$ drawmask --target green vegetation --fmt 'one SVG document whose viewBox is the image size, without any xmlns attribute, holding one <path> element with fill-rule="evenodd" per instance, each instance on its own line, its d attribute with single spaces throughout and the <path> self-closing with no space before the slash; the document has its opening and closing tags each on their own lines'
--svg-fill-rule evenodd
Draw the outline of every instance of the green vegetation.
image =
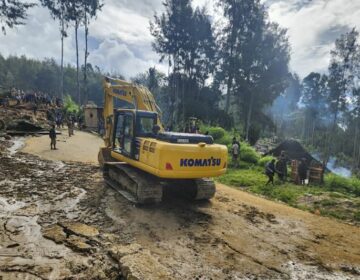
<svg viewBox="0 0 360 280">
<path fill-rule="evenodd" d="M 357 196 L 360 196 L 360 179 L 354 177 L 350 178 L 345 178 L 334 174 L 330 174 L 326 176 L 325 183 L 326 188 L 330 190 L 331 191 L 336 191 L 342 193 L 348 193 L 353 194 Z"/>
<path fill-rule="evenodd" d="M 64 101 L 64 109 L 69 113 L 79 113 L 80 109 L 79 105 L 75 103 L 70 95 L 66 95 Z"/>
<path fill-rule="evenodd" d="M 267 156 L 260 158 L 258 162 L 258 165 L 262 167 L 265 167 L 266 163 L 270 162 L 273 158 L 274 160 L 274 157 L 272 156 Z"/>
<path fill-rule="evenodd" d="M 254 148 L 253 148 L 249 145 L 247 143 L 243 142 L 242 144 L 241 142 L 240 156 L 242 160 L 246 162 L 251 163 L 257 164 L 260 158 L 260 155 L 256 152 Z"/>
<path fill-rule="evenodd" d="M 229 132 L 228 132 L 224 129 L 221 127 L 217 127 L 219 126 L 214 127 L 203 125 L 202 127 L 201 125 L 200 131 L 203 133 L 208 132 L 214 139 L 214 140 L 216 143 L 228 146 L 230 145 L 232 141 L 232 137 Z"/>
<path fill-rule="evenodd" d="M 232 168 L 231 164 L 226 174 L 217 179 L 218 181 L 227 185 L 242 189 L 265 197 L 283 202 L 297 208 L 308 211 L 320 213 L 322 215 L 348 221 L 358 223 L 360 220 L 360 211 L 358 210 L 360 206 L 360 179 L 354 178 L 345 178 L 332 174 L 326 174 L 324 185 L 310 185 L 306 186 L 296 185 L 290 182 L 282 183 L 276 178 L 275 182 L 275 186 L 270 185 L 266 185 L 267 177 L 264 173 L 264 165 L 274 157 L 269 156 L 261 158 L 253 149 L 246 144 L 242 142 L 241 159 L 238 169 Z"/>
</svg>

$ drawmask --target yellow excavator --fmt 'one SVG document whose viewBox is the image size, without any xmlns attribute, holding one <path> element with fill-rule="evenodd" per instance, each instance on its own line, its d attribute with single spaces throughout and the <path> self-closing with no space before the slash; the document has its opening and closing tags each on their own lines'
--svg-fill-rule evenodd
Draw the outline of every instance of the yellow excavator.
<svg viewBox="0 0 360 280">
<path fill-rule="evenodd" d="M 219 176 L 225 173 L 227 165 L 227 148 L 223 145 L 214 144 L 211 136 L 198 134 L 165 132 L 161 120 L 161 110 L 157 105 L 153 96 L 147 88 L 136 84 L 117 79 L 105 77 L 103 84 L 104 94 L 104 112 L 105 134 L 104 138 L 105 146 L 100 149 L 99 156 L 99 163 L 103 170 L 106 183 L 115 188 L 124 196 L 135 203 L 140 204 L 161 202 L 163 196 L 163 192 L 168 188 L 176 189 L 177 193 L 185 195 L 197 200 L 209 200 L 215 195 L 215 185 L 211 177 Z M 126 105 L 127 109 L 115 109 L 115 105 L 120 102 Z"/>
</svg>

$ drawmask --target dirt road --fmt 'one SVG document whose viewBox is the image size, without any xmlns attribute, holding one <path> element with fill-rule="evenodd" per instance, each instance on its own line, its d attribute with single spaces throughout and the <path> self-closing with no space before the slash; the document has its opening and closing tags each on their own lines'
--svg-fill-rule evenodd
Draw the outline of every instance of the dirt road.
<svg viewBox="0 0 360 280">
<path fill-rule="evenodd" d="M 62 129 L 61 134 L 57 136 L 57 146 L 58 150 L 50 150 L 50 140 L 48 136 L 34 137 L 27 138 L 26 145 L 22 151 L 26 153 L 36 155 L 44 159 L 52 160 L 71 161 L 87 163 L 98 163 L 98 155 L 99 147 L 103 144 L 103 140 L 95 134 L 79 131 L 75 131 L 75 135 L 68 138 L 67 129 Z"/>
<path fill-rule="evenodd" d="M 104 186 L 101 176 L 96 166 L 82 163 L 60 163 L 50 159 L 59 160 L 57 151 L 37 153 L 42 156 L 46 153 L 47 160 L 30 155 L 19 153 L 12 156 L 3 155 L 0 164 L 0 178 L 5 177 L 0 183 L 0 263 L 0 275 L 5 279 L 60 279 L 360 279 L 360 228 L 348 225 L 326 218 L 314 215 L 222 185 L 217 185 L 218 190 L 214 199 L 207 203 L 194 203 L 170 196 L 162 204 L 144 207 L 135 207 L 112 189 Z M 74 149 L 69 145 L 92 146 L 93 136 L 76 134 L 72 140 L 61 143 L 60 149 Z M 81 149 L 78 154 L 66 153 L 66 161 L 76 161 L 84 156 L 87 162 L 91 162 L 88 149 Z M 24 151 L 39 151 L 44 136 L 35 141 L 29 140 Z"/>
</svg>

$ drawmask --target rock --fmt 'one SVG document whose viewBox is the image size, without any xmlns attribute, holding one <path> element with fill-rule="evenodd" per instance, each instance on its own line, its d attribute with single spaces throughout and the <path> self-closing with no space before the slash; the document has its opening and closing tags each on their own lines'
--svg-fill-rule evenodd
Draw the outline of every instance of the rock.
<svg viewBox="0 0 360 280">
<path fill-rule="evenodd" d="M 157 261 L 151 254 L 149 250 L 143 249 L 138 243 L 133 243 L 128 245 L 115 245 L 109 250 L 109 254 L 116 260 L 117 260 L 121 269 L 122 274 L 125 279 L 133 280 L 150 279 L 172 279 L 171 275 L 169 270 Z"/>
<path fill-rule="evenodd" d="M 82 252 L 91 252 L 93 247 L 86 243 L 86 239 L 74 235 L 70 235 L 66 240 L 66 245 L 75 251 Z"/>
<path fill-rule="evenodd" d="M 94 227 L 88 226 L 88 225 L 77 222 L 62 222 L 64 223 L 59 223 L 65 230 L 73 234 L 82 236 L 87 237 L 94 237 L 99 235 L 99 230 Z"/>
<path fill-rule="evenodd" d="M 142 250 L 142 248 L 139 244 L 135 243 L 133 243 L 129 245 L 116 245 L 112 247 L 109 251 L 110 255 L 115 259 L 119 261 L 123 256 L 134 254 Z"/>
<path fill-rule="evenodd" d="M 62 227 L 56 224 L 54 225 L 52 225 L 43 229 L 42 230 L 42 235 L 46 238 L 51 240 L 58 244 L 61 243 L 63 243 L 66 239 L 66 233 L 64 232 Z"/>
<path fill-rule="evenodd" d="M 148 250 L 143 250 L 133 254 L 127 255 L 121 258 L 119 264 L 122 274 L 125 279 L 132 280 L 140 280 L 145 279 L 149 280 L 162 279 L 175 279 L 171 277 L 171 273 L 167 268 L 161 264 L 152 256 Z"/>
</svg>

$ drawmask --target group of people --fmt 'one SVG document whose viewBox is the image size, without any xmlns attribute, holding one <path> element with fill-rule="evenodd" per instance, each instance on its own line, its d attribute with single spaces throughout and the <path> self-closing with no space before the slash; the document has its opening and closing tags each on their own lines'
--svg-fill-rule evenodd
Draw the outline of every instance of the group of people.
<svg viewBox="0 0 360 280">
<path fill-rule="evenodd" d="M 62 102 L 60 98 L 56 97 L 52 97 L 48 94 L 40 91 L 27 91 L 27 92 L 13 88 L 12 90 L 11 88 L 11 97 L 17 100 L 18 104 L 31 103 L 39 105 L 51 106 L 52 105 L 58 107 L 62 106 Z"/>
<path fill-rule="evenodd" d="M 274 185 L 274 178 L 275 174 L 277 174 L 281 182 L 286 182 L 287 178 L 287 167 L 289 160 L 288 156 L 286 155 L 285 151 L 282 151 L 278 159 L 279 160 L 273 159 L 265 165 L 265 173 L 268 178 L 266 185 L 270 184 Z M 308 166 L 306 158 L 302 158 L 299 163 L 297 169 L 298 178 L 301 185 L 305 185 L 306 183 L 307 176 Z"/>
<path fill-rule="evenodd" d="M 270 183 L 274 185 L 274 177 L 276 173 L 278 177 L 282 183 L 286 182 L 288 175 L 288 166 L 290 159 L 285 151 L 281 151 L 281 153 L 278 159 L 273 159 L 265 164 L 265 174 L 268 178 L 266 185 L 270 184 Z M 308 164 L 306 158 L 302 158 L 299 162 L 297 169 L 299 183 L 303 185 L 306 184 L 307 175 L 308 171 Z M 231 148 L 232 164 L 236 169 L 239 165 L 240 153 L 240 142 L 234 137 L 232 141 Z"/>
<path fill-rule="evenodd" d="M 57 137 L 55 124 L 56 124 L 57 128 L 59 129 L 63 128 L 64 124 L 64 120 L 65 118 L 62 114 L 58 112 L 55 117 L 56 121 L 51 127 L 50 131 L 49 132 L 50 144 L 51 150 L 57 150 L 56 145 L 56 139 Z M 76 119 L 73 115 L 69 115 L 66 119 L 66 124 L 68 129 L 68 133 L 69 137 L 73 136 L 74 134 L 75 125 Z"/>
</svg>

